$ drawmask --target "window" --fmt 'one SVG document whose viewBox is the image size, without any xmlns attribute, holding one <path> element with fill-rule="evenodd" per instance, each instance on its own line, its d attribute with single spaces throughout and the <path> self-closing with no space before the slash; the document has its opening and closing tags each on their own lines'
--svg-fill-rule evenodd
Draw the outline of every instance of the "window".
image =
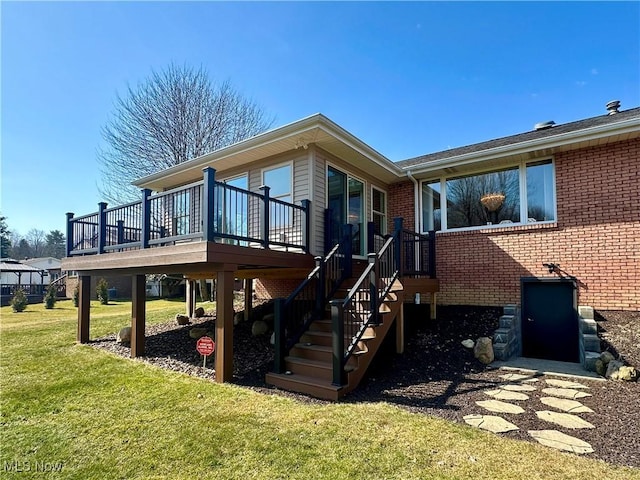
<svg viewBox="0 0 640 480">
<path fill-rule="evenodd" d="M 243 237 L 247 237 L 248 233 L 248 199 L 246 193 L 236 189 L 241 189 L 245 191 L 248 189 L 248 176 L 246 174 L 223 180 L 223 183 L 233 188 L 218 189 L 218 198 L 217 202 L 218 208 L 218 231 L 232 235 Z M 228 243 L 234 243 L 229 240 Z"/>
<path fill-rule="evenodd" d="M 282 202 L 292 203 L 293 196 L 292 193 L 292 165 L 291 163 L 263 170 L 263 185 L 270 186 L 270 198 L 279 200 Z M 270 223 L 271 227 L 281 227 L 290 226 L 293 219 L 291 215 L 290 209 L 278 202 L 270 202 Z"/>
<path fill-rule="evenodd" d="M 424 231 L 460 229 L 495 225 L 516 224 L 555 221 L 555 196 L 553 163 L 550 159 L 477 174 L 443 178 L 436 182 L 422 182 L 422 218 Z"/>
<path fill-rule="evenodd" d="M 372 189 L 372 220 L 376 229 L 380 234 L 385 235 L 387 232 L 387 216 L 386 193 L 374 187 Z"/>
</svg>

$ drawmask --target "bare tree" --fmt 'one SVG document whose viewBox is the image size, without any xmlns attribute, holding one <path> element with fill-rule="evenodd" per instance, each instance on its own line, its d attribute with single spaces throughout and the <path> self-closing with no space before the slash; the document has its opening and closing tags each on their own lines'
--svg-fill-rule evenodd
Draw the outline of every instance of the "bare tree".
<svg viewBox="0 0 640 480">
<path fill-rule="evenodd" d="M 45 254 L 46 242 L 47 235 L 45 231 L 33 228 L 26 234 L 26 239 L 31 248 L 31 255 L 34 257 L 40 257 Z"/>
<path fill-rule="evenodd" d="M 124 203 L 140 198 L 140 192 L 129 184 L 136 179 L 176 165 L 255 135 L 269 128 L 273 122 L 256 103 L 243 97 L 228 81 L 218 84 L 213 84 L 204 68 L 195 69 L 171 65 L 163 71 L 155 72 L 135 89 L 128 87 L 126 98 L 117 95 L 113 116 L 102 131 L 106 146 L 98 154 L 102 175 L 101 193 L 109 202 Z"/>
</svg>

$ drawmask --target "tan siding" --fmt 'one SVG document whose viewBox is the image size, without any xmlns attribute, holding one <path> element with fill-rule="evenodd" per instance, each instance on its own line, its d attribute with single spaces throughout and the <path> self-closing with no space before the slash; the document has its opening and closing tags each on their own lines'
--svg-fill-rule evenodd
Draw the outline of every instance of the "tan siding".
<svg viewBox="0 0 640 480">
<path fill-rule="evenodd" d="M 313 218 L 315 225 L 312 222 L 312 228 L 315 236 L 314 240 L 315 250 L 311 252 L 315 255 L 322 255 L 324 252 L 324 211 L 326 207 L 326 162 L 323 156 L 314 151 L 314 187 L 313 191 L 314 197 L 312 200 Z"/>
</svg>

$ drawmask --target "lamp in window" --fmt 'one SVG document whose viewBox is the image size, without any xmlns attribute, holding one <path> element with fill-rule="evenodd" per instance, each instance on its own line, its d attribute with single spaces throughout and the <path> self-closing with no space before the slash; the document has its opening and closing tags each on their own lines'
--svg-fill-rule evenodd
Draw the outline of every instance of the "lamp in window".
<svg viewBox="0 0 640 480">
<path fill-rule="evenodd" d="M 481 204 L 485 207 L 488 211 L 493 212 L 497 211 L 502 205 L 505 199 L 505 195 L 500 193 L 490 193 L 483 195 L 480 199 Z"/>
</svg>

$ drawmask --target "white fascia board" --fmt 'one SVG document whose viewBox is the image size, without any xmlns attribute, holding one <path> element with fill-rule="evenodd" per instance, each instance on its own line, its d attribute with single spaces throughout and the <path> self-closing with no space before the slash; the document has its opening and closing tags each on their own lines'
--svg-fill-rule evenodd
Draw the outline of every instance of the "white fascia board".
<svg viewBox="0 0 640 480">
<path fill-rule="evenodd" d="M 533 150 L 546 149 L 560 147 L 572 143 L 581 142 L 603 138 L 609 136 L 634 132 L 640 130 L 640 118 L 632 118 L 622 122 L 573 131 L 549 137 L 522 142 L 456 156 L 439 159 L 423 164 L 416 164 L 402 168 L 403 173 L 410 170 L 413 174 L 429 173 L 433 170 L 482 162 L 488 160 L 494 160 L 502 157 L 511 156 L 527 153 Z"/>
</svg>

